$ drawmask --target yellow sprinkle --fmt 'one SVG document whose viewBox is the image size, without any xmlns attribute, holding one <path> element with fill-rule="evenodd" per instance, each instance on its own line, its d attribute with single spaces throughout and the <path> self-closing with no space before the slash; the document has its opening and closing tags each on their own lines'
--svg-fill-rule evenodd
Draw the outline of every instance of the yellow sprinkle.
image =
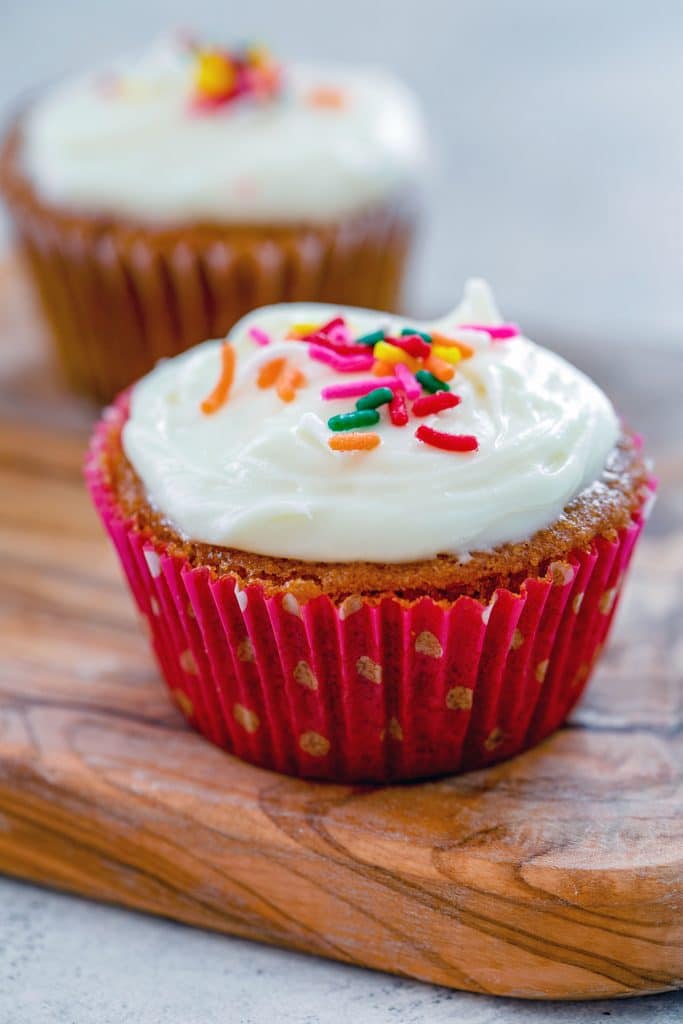
<svg viewBox="0 0 683 1024">
<path fill-rule="evenodd" d="M 456 346 L 450 347 L 442 346 L 433 346 L 432 351 L 435 356 L 452 364 L 457 364 L 462 358 L 462 353 Z"/>
<path fill-rule="evenodd" d="M 235 86 L 236 75 L 233 63 L 222 54 L 214 51 L 205 51 L 199 55 L 195 77 L 197 89 L 202 95 L 210 97 L 223 95 L 230 92 Z"/>
<path fill-rule="evenodd" d="M 288 332 L 288 338 L 297 338 L 304 337 L 317 331 L 321 325 L 318 323 L 298 323 L 293 325 Z"/>
<path fill-rule="evenodd" d="M 373 349 L 373 354 L 377 360 L 393 365 L 397 363 L 404 363 L 413 372 L 419 368 L 419 362 L 408 353 L 400 348 L 385 341 L 381 341 L 376 343 Z"/>
</svg>

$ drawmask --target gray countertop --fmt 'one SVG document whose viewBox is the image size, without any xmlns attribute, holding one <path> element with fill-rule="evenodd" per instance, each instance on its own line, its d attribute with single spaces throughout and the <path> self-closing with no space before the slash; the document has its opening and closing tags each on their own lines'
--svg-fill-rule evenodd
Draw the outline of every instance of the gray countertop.
<svg viewBox="0 0 683 1024">
<path fill-rule="evenodd" d="M 457 298 L 464 275 L 483 272 L 496 283 L 504 310 L 514 315 L 532 311 L 535 321 L 623 336 L 654 329 L 660 337 L 679 338 L 683 321 L 681 270 L 683 134 L 680 125 L 683 66 L 680 60 L 681 5 L 670 0 L 651 6 L 629 0 L 600 5 L 588 0 L 562 5 L 533 0 L 507 5 L 489 0 L 423 0 L 420 4 L 355 0 L 325 7 L 310 0 L 256 0 L 230 7 L 229 35 L 260 34 L 279 52 L 384 61 L 411 80 L 428 110 L 438 158 L 427 204 L 429 221 L 414 286 L 420 308 L 431 309 Z M 343 1021 L 475 1024 L 620 1021 L 671 1024 L 683 1020 L 683 994 L 586 1004 L 531 1003 L 463 994 L 186 928 L 172 923 L 90 903 L 0 878 L 0 1024 L 266 1024 L 338 1024 Z M 0 125 L 22 91 L 69 68 L 144 41 L 164 26 L 189 20 L 225 31 L 226 7 L 215 0 L 150 0 L 103 5 L 77 0 L 35 0 L 30 4 L 7 3 L 0 35 Z"/>
<path fill-rule="evenodd" d="M 393 1021 L 397 1024 L 482 1024 L 596 1024 L 611 1018 L 623 1024 L 678 1024 L 683 1018 L 683 992 L 635 999 L 574 1004 L 553 1002 L 535 1003 L 461 993 L 187 928 L 174 923 L 100 905 L 0 878 L 0 1024 L 271 1024 L 343 1024 L 348 1021 L 370 1024 Z"/>
</svg>

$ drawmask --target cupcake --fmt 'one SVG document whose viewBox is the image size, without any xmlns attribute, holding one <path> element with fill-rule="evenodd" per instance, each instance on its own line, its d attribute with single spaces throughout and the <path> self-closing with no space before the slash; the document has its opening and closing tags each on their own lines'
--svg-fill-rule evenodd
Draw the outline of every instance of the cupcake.
<svg viewBox="0 0 683 1024">
<path fill-rule="evenodd" d="M 420 119 L 412 95 L 388 74 L 376 70 L 277 63 L 262 47 L 248 46 L 230 52 L 177 38 L 134 61 L 125 61 L 46 91 L 15 123 L 0 156 L 0 185 L 71 388 L 105 401 L 157 363 L 208 337 L 220 337 L 251 308 L 273 302 L 311 300 L 397 308 L 413 231 L 416 187 L 423 165 L 424 143 Z"/>
<path fill-rule="evenodd" d="M 474 280 L 459 307 L 436 323 L 422 324 L 367 310 L 316 304 L 278 305 L 254 311 L 234 327 L 226 341 L 209 341 L 159 366 L 109 407 L 95 432 L 85 472 L 95 505 L 114 543 L 171 693 L 190 722 L 210 740 L 250 762 L 300 776 L 351 782 L 401 780 L 478 768 L 524 750 L 558 727 L 580 695 L 602 648 L 653 489 L 638 439 L 622 426 L 605 394 L 581 372 L 501 320 L 487 286 Z"/>
</svg>

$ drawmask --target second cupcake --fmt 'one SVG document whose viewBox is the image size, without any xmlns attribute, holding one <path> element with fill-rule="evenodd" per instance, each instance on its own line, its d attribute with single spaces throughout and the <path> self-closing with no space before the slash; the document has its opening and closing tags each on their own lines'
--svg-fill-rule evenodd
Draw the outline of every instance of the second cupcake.
<svg viewBox="0 0 683 1024">
<path fill-rule="evenodd" d="M 246 46 L 231 52 L 176 38 L 148 54 L 46 91 L 21 117 L 6 142 L 0 164 L 0 182 L 68 380 L 73 388 L 105 401 L 159 360 L 207 337 L 221 335 L 252 307 L 279 301 L 315 300 L 396 308 L 413 231 L 416 183 L 420 175 L 425 142 L 413 97 L 391 77 L 379 71 L 278 64 L 262 47 Z"/>
</svg>

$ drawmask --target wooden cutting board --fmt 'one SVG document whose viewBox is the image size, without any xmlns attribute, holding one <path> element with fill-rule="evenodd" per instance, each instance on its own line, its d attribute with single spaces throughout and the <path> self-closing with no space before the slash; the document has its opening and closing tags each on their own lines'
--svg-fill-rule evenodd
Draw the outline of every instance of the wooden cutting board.
<svg viewBox="0 0 683 1024">
<path fill-rule="evenodd" d="M 673 988 L 683 980 L 683 820 L 682 759 L 683 457 L 680 453 L 683 354 L 639 348 L 559 345 L 605 384 L 657 453 L 662 495 L 636 559 L 611 645 L 586 696 L 567 727 L 535 750 L 489 770 L 428 783 L 382 788 L 303 783 L 247 766 L 210 746 L 187 728 L 167 698 L 116 564 L 82 487 L 80 467 L 93 410 L 61 394 L 16 269 L 8 265 L 0 274 L 0 871 L 216 930 L 473 991 L 529 997 L 583 998 L 638 994 Z"/>
</svg>

